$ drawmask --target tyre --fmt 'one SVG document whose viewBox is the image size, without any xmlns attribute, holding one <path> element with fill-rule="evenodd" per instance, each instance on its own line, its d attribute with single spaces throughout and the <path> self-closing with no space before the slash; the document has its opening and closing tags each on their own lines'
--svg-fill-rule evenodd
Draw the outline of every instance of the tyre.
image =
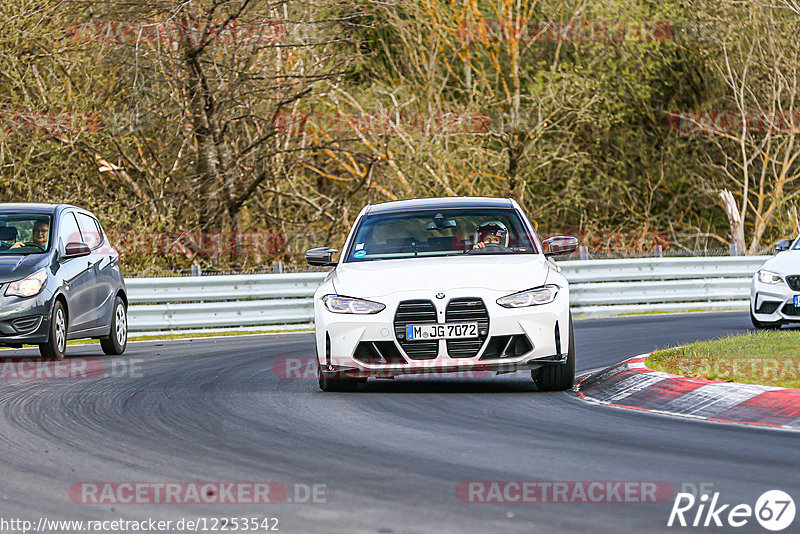
<svg viewBox="0 0 800 534">
<path fill-rule="evenodd" d="M 365 379 L 350 377 L 338 372 L 330 372 L 324 371 L 319 363 L 319 359 L 317 357 L 318 377 L 318 382 L 320 390 L 327 392 L 352 392 L 357 391 L 358 384 L 367 380 Z"/>
<path fill-rule="evenodd" d="M 757 320 L 751 309 L 750 314 L 750 318 L 753 325 L 756 329 L 763 330 L 776 330 L 781 328 L 781 321 L 773 322 L 764 322 Z"/>
<path fill-rule="evenodd" d="M 546 365 L 539 369 L 531 371 L 531 375 L 534 382 L 540 391 L 564 391 L 573 387 L 575 376 L 575 351 L 573 325 L 571 316 L 570 315 L 569 326 L 569 345 L 566 364 L 560 364 Z"/>
<path fill-rule="evenodd" d="M 68 321 L 67 315 L 62 302 L 57 300 L 54 304 L 51 316 L 48 342 L 39 345 L 39 352 L 43 358 L 50 359 L 63 360 L 66 353 L 66 348 Z"/>
<path fill-rule="evenodd" d="M 128 331 L 127 322 L 127 312 L 125 304 L 121 297 L 117 296 L 112 309 L 111 326 L 108 337 L 100 338 L 100 342 L 103 352 L 107 355 L 120 355 L 124 353 L 127 345 L 127 335 Z"/>
</svg>

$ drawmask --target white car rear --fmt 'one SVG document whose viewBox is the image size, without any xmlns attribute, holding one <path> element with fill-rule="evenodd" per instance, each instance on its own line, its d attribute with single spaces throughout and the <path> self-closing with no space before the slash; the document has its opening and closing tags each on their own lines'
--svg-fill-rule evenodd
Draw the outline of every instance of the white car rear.
<svg viewBox="0 0 800 534">
<path fill-rule="evenodd" d="M 338 263 L 332 262 L 333 248 L 310 249 L 305 256 L 311 265 L 335 265 L 314 297 L 317 354 L 320 387 L 324 390 L 352 390 L 369 377 L 390 378 L 402 374 L 529 370 L 541 390 L 563 390 L 573 386 L 575 360 L 569 304 L 569 284 L 548 255 L 575 251 L 577 239 L 562 236 L 546 241 L 547 255 L 527 218 L 514 200 L 482 198 L 441 198 L 393 202 L 364 208 L 353 225 Z M 506 242 L 478 244 L 478 229 L 494 229 Z"/>
</svg>

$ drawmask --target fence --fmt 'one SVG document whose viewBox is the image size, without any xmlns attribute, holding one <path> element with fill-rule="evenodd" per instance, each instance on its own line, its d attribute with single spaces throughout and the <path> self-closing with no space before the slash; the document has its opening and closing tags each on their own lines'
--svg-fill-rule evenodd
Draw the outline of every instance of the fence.
<svg viewBox="0 0 800 534">
<path fill-rule="evenodd" d="M 130 330 L 137 332 L 171 331 L 178 332 L 233 330 L 258 330 L 308 328 L 313 321 L 313 293 L 324 278 L 325 273 L 308 273 L 239 275 L 128 279 Z M 751 276 L 769 256 L 750 257 L 648 258 L 612 260 L 567 261 L 558 262 L 562 272 L 570 282 L 571 300 L 574 317 L 593 317 L 646 312 L 670 312 L 698 310 L 747 309 Z"/>
</svg>

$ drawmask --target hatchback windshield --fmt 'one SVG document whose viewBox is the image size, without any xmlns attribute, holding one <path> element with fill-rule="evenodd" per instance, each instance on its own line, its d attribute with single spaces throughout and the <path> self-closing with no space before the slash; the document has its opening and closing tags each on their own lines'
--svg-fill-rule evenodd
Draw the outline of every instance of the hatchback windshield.
<svg viewBox="0 0 800 534">
<path fill-rule="evenodd" d="M 0 254 L 40 254 L 46 252 L 50 246 L 50 238 L 51 218 L 46 215 L 22 214 L 0 214 Z"/>
<path fill-rule="evenodd" d="M 406 212 L 369 215 L 362 220 L 348 251 L 346 262 L 352 262 L 417 257 L 450 256 L 469 254 L 536 254 L 537 250 L 534 239 L 521 219 L 517 211 L 512 209 L 471 209 L 423 210 Z"/>
</svg>

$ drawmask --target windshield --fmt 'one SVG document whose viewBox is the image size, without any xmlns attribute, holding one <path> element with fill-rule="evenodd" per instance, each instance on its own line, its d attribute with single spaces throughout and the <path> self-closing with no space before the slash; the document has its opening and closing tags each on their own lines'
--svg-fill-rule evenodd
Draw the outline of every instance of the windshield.
<svg viewBox="0 0 800 534">
<path fill-rule="evenodd" d="M 362 219 L 347 253 L 345 262 L 353 262 L 418 257 L 454 256 L 468 254 L 536 254 L 537 250 L 534 239 L 515 209 L 466 209 L 424 210 L 397 213 L 369 215 Z"/>
<path fill-rule="evenodd" d="M 0 254 L 42 254 L 50 249 L 51 218 L 47 215 L 29 214 L 0 214 Z"/>
</svg>

